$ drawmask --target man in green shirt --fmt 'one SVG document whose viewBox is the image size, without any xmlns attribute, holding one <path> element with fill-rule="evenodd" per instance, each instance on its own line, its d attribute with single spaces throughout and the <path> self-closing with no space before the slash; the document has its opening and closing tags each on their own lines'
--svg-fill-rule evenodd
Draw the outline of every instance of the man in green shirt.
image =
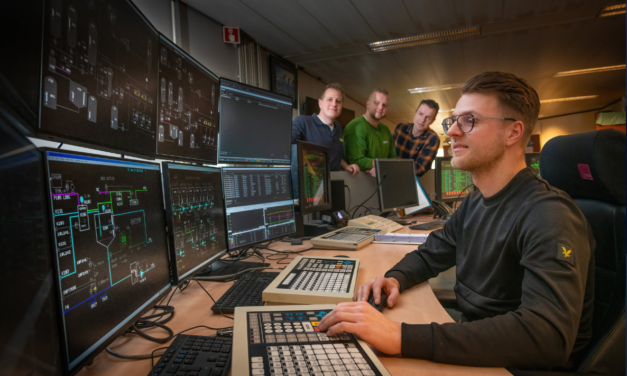
<svg viewBox="0 0 627 376">
<path fill-rule="evenodd" d="M 372 91 L 366 104 L 366 113 L 361 117 L 355 119 L 348 124 L 344 130 L 345 154 L 349 164 L 357 164 L 361 170 L 369 173 L 374 177 L 376 175 L 374 159 L 381 158 L 396 158 L 393 138 L 391 133 L 387 126 L 379 122 L 385 116 L 388 106 L 388 100 L 389 94 L 387 90 L 382 88 L 377 88 Z"/>
</svg>

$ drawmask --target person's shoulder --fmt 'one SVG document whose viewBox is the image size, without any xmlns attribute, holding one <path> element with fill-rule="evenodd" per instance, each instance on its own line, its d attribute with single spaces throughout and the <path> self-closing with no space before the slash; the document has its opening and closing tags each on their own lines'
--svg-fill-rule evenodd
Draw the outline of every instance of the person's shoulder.
<svg viewBox="0 0 627 376">
<path fill-rule="evenodd" d="M 407 133 L 409 126 L 413 123 L 399 123 L 395 128 L 396 131 L 399 132 L 403 133 Z"/>
<path fill-rule="evenodd" d="M 313 121 L 312 116 L 308 115 L 301 115 L 296 117 L 292 120 L 293 124 L 304 124 Z"/>
<path fill-rule="evenodd" d="M 563 223 L 570 222 L 585 223 L 585 217 L 579 208 L 570 196 L 565 192 L 557 188 L 550 185 L 547 181 L 532 175 L 530 185 L 532 188 L 520 193 L 526 196 L 521 208 L 523 213 L 530 221 L 553 223 L 556 227 Z"/>
</svg>

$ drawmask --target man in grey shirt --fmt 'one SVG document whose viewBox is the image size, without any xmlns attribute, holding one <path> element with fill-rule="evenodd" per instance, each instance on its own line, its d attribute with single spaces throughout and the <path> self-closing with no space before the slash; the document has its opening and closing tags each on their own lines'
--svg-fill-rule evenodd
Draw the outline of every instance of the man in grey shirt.
<svg viewBox="0 0 627 376">
<path fill-rule="evenodd" d="M 319 114 L 314 114 L 310 116 L 304 115 L 299 116 L 293 119 L 292 130 L 292 144 L 296 144 L 300 140 L 319 145 L 329 148 L 330 160 L 330 166 L 332 171 L 346 170 L 355 175 L 360 171 L 356 164 L 349 165 L 344 158 L 343 134 L 341 124 L 335 120 L 341 113 L 343 105 L 344 95 L 342 85 L 335 83 L 327 84 L 318 101 L 320 109 Z"/>
</svg>

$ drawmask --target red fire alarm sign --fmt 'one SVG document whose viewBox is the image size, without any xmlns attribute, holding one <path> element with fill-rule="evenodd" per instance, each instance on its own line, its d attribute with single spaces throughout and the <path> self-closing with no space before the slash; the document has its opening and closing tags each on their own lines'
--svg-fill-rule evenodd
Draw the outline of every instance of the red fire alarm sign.
<svg viewBox="0 0 627 376">
<path fill-rule="evenodd" d="M 230 43 L 239 44 L 240 42 L 240 31 L 238 27 L 232 27 L 224 26 L 223 29 L 223 41 L 226 43 Z"/>
</svg>

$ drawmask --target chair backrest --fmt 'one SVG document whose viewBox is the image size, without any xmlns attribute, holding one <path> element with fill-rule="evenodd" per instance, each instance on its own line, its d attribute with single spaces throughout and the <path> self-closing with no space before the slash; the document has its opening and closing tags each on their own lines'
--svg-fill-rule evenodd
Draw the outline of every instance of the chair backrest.
<svg viewBox="0 0 627 376">
<path fill-rule="evenodd" d="M 545 144 L 540 157 L 540 175 L 553 186 L 567 192 L 574 200 L 586 217 L 591 227 L 596 241 L 595 260 L 595 291 L 593 321 L 592 326 L 593 336 L 577 366 L 577 372 L 608 374 L 625 374 L 625 295 L 626 213 L 625 209 L 626 189 L 625 179 L 626 157 L 626 133 L 609 129 L 553 138 Z"/>
</svg>

